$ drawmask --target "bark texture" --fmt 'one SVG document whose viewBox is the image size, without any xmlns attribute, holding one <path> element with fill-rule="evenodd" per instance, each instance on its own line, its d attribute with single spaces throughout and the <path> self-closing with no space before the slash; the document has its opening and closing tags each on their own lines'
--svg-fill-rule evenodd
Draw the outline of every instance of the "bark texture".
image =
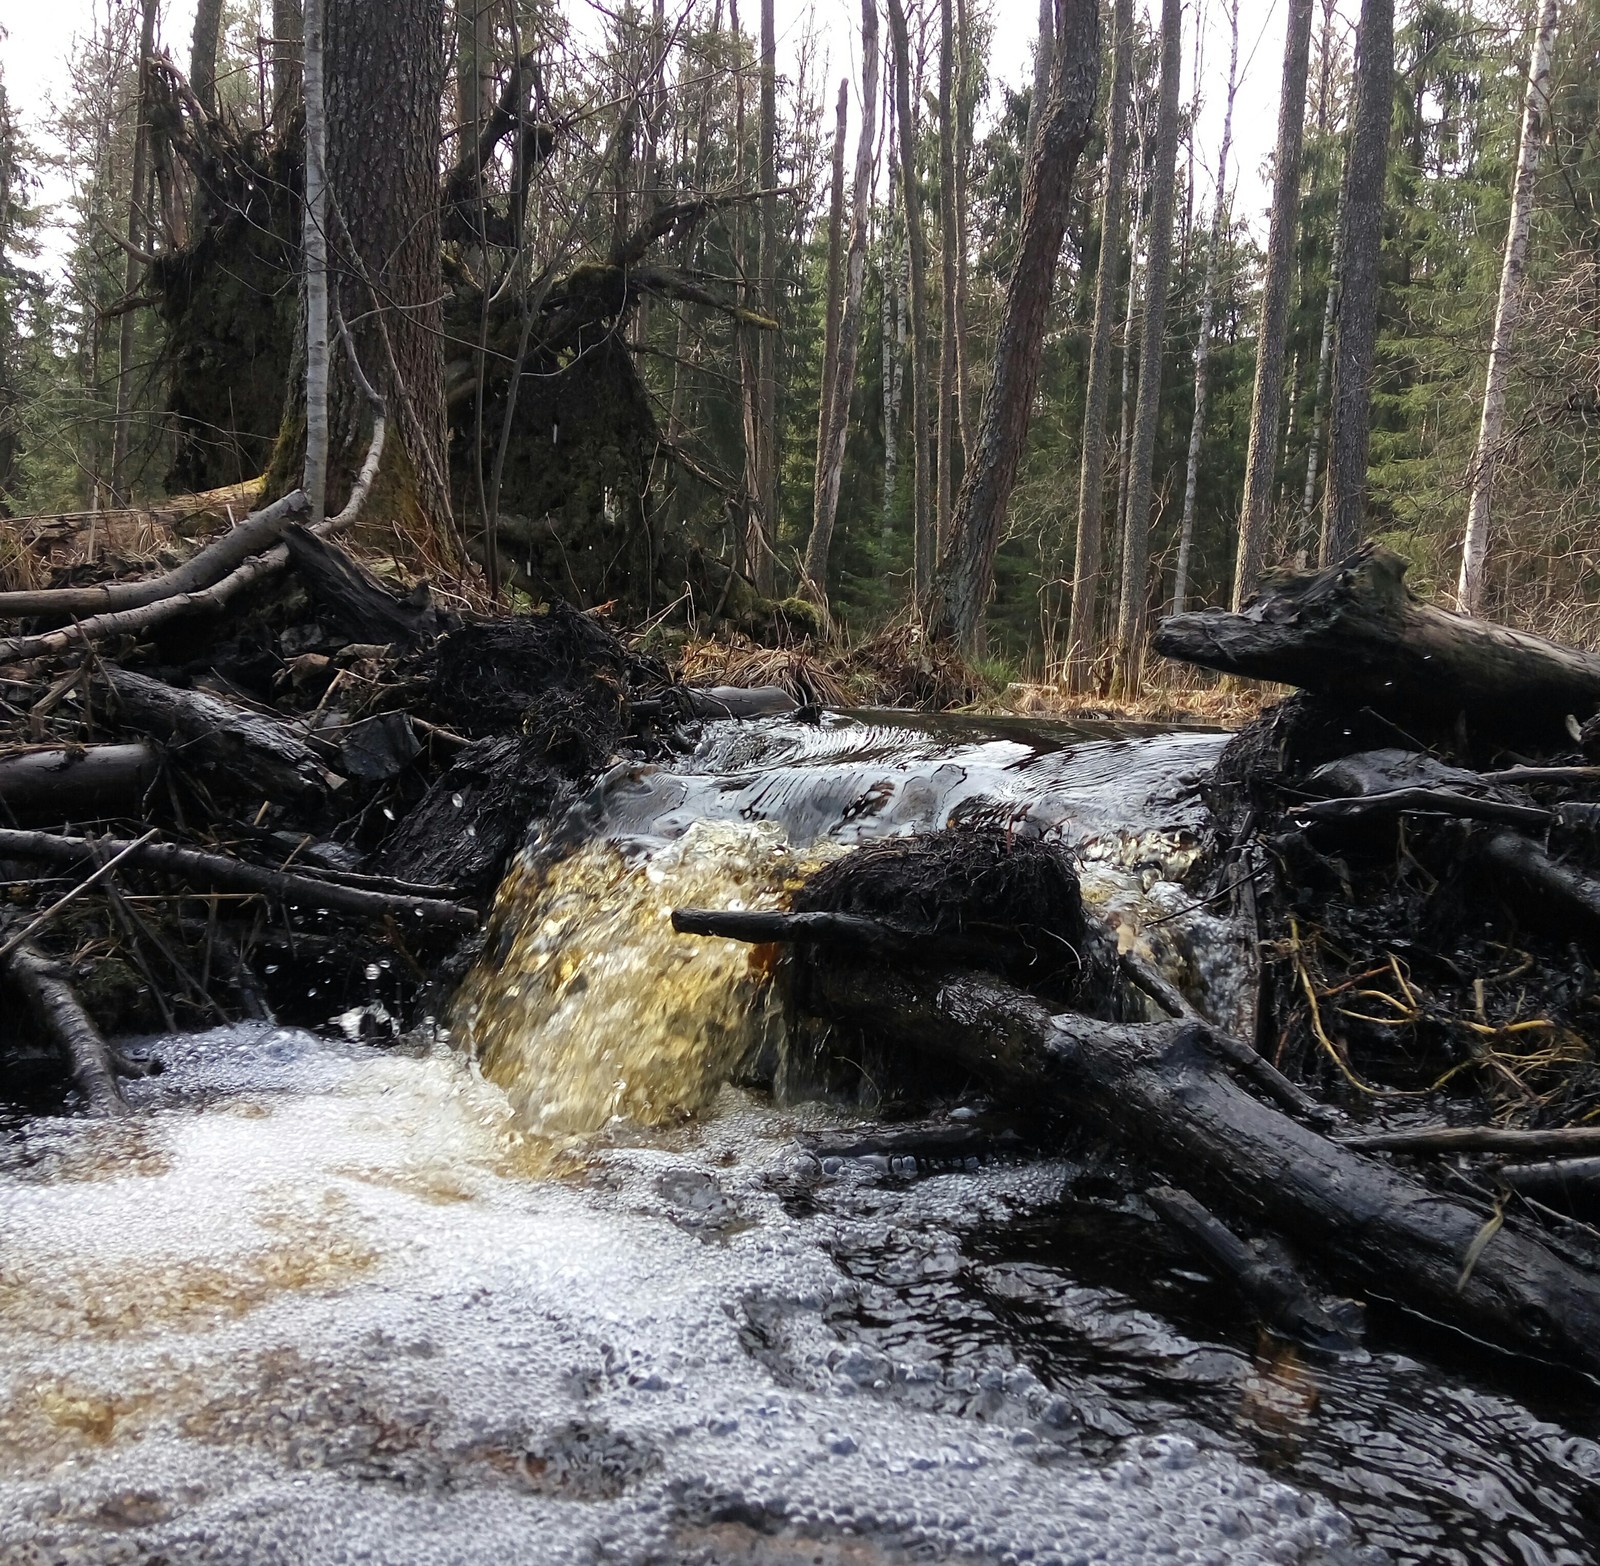
<svg viewBox="0 0 1600 1566">
<path fill-rule="evenodd" d="M 1101 568 L 1106 455 L 1106 418 L 1109 400 L 1118 274 L 1123 238 L 1129 114 L 1131 105 L 1133 26 L 1132 0 L 1116 0 L 1113 21 L 1113 77 L 1094 313 L 1086 387 L 1072 599 L 1068 637 L 1067 684 L 1074 692 L 1085 688 L 1093 653 L 1096 608 Z"/>
<path fill-rule="evenodd" d="M 841 79 L 837 104 L 829 211 L 823 365 L 819 389 L 818 439 L 813 502 L 813 540 L 820 517 L 825 457 L 832 416 L 832 400 L 837 373 L 839 324 L 843 308 L 843 226 L 845 146 L 847 129 L 849 88 L 847 79 Z M 826 588 L 824 582 L 814 583 L 819 590 Z M 807 576 L 815 582 L 808 564 Z"/>
<path fill-rule="evenodd" d="M 281 122 L 301 92 L 304 25 L 302 0 L 273 0 L 272 13 L 273 41 L 273 116 L 275 122 Z"/>
<path fill-rule="evenodd" d="M 1509 362 L 1519 317 L 1536 177 L 1550 94 L 1551 53 L 1558 22 L 1557 0 L 1544 0 L 1537 23 L 1525 100 L 1518 159 L 1483 400 L 1479 434 L 1471 474 L 1471 494 L 1457 590 L 1458 606 L 1463 612 L 1477 614 L 1482 606 L 1489 541 L 1492 491 L 1504 419 Z"/>
<path fill-rule="evenodd" d="M 1369 441 L 1369 398 L 1375 351 L 1385 179 L 1393 84 L 1393 0 L 1362 0 L 1358 35 L 1351 140 L 1345 174 L 1344 222 L 1339 251 L 1340 292 L 1334 353 L 1333 386 L 1322 546 L 1323 564 L 1341 560 L 1357 547 L 1363 537 Z"/>
<path fill-rule="evenodd" d="M 1137 690 L 1142 669 L 1153 480 L 1152 468 L 1160 407 L 1163 338 L 1171 259 L 1172 213 L 1178 130 L 1181 53 L 1181 0 L 1163 0 L 1161 84 L 1151 196 L 1143 330 L 1141 340 L 1138 391 L 1131 444 L 1113 689 L 1125 694 Z"/>
<path fill-rule="evenodd" d="M 1209 379 L 1210 350 L 1222 253 L 1226 237 L 1228 207 L 1227 172 L 1231 146 L 1238 63 L 1239 3 L 1233 0 L 1230 9 L 1230 52 L 1224 117 L 1202 293 L 1199 333 L 1195 354 L 1193 412 L 1187 458 L 1185 485 L 1173 595 L 1173 613 L 1182 614 L 1187 606 L 1199 468 L 1203 440 Z"/>
<path fill-rule="evenodd" d="M 197 100 L 208 113 L 216 112 L 216 67 L 224 0 L 198 0 L 193 31 L 189 77 L 191 87 Z"/>
<path fill-rule="evenodd" d="M 1100 71 L 1098 12 L 1093 0 L 1055 0 L 1055 44 L 1048 99 L 1030 155 L 1016 258 L 1008 285 L 996 348 L 993 378 L 984 398 L 975 449 L 971 454 L 954 517 L 952 538 L 940 575 L 934 621 L 938 633 L 956 639 L 969 653 L 980 649 L 984 607 L 992 585 L 994 557 L 1004 529 L 1011 493 L 1024 450 L 1044 347 L 1045 327 L 1077 163 L 1090 132 Z"/>
<path fill-rule="evenodd" d="M 1280 98 L 1273 194 L 1257 341 L 1257 356 L 1243 498 L 1241 508 L 1232 601 L 1236 610 L 1254 593 L 1265 547 L 1278 454 L 1278 430 L 1283 388 L 1287 330 L 1297 226 L 1313 0 L 1290 0 Z"/>
<path fill-rule="evenodd" d="M 761 312 L 768 321 L 777 319 L 776 271 L 778 254 L 776 176 L 776 42 L 774 0 L 761 0 L 760 125 L 759 177 L 761 191 L 758 266 Z M 757 589 L 770 596 L 776 587 L 775 555 L 778 490 L 778 446 L 776 356 L 776 333 L 762 330 L 757 343 L 758 492 L 759 554 L 752 564 Z"/>
<path fill-rule="evenodd" d="M 377 485 L 400 521 L 435 533 L 450 520 L 447 473 L 438 166 L 444 69 L 444 0 L 397 0 L 376 9 L 353 0 L 328 0 L 326 15 L 328 178 L 342 273 L 336 301 L 344 320 L 362 323 L 354 330 L 359 357 L 388 407 L 402 438 L 390 443 Z M 340 490 L 349 489 L 368 443 L 364 428 L 369 403 L 352 376 L 341 371 L 333 375 L 330 402 L 330 472 Z"/>
<path fill-rule="evenodd" d="M 820 499 L 805 564 L 805 575 L 826 604 L 826 583 L 829 554 L 840 496 L 862 329 L 870 203 L 875 171 L 876 106 L 878 93 L 878 20 L 875 0 L 862 0 L 863 118 L 857 149 L 852 197 L 851 230 L 842 315 L 839 327 L 834 386 L 825 398 L 830 420 L 824 449 L 819 451 Z"/>
<path fill-rule="evenodd" d="M 918 604 L 924 603 L 932 589 L 936 560 L 932 504 L 932 481 L 929 433 L 929 373 L 926 308 L 926 247 L 916 166 L 916 121 L 912 114 L 910 40 L 903 0 L 887 0 L 895 57 L 895 87 L 909 271 L 914 486 L 913 493 L 914 589 Z"/>
<path fill-rule="evenodd" d="M 940 0 L 940 39 L 938 89 L 939 135 L 939 207 L 942 317 L 938 390 L 936 518 L 940 552 L 950 547 L 953 493 L 952 467 L 958 409 L 956 390 L 958 326 L 956 312 L 958 238 L 955 213 L 954 32 L 952 0 Z"/>
</svg>

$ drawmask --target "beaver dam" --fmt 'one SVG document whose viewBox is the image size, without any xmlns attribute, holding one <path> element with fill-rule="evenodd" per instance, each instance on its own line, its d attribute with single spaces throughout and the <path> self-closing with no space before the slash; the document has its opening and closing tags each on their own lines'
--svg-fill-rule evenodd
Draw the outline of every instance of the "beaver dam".
<svg viewBox="0 0 1600 1566">
<path fill-rule="evenodd" d="M 1382 555 L 1282 584 L 1251 612 L 1166 622 L 1164 651 L 1303 689 L 1242 733 L 796 706 L 814 692 L 693 690 L 574 610 L 472 624 L 346 573 L 301 541 L 301 586 L 227 642 L 168 631 L 117 665 L 48 628 L 4 645 L 5 1080 L 0 1184 L 0 1558 L 30 1563 L 1196 1561 L 1581 1563 L 1600 1559 L 1600 1306 L 1593 954 L 1600 915 L 1594 659 L 1411 606 Z"/>
</svg>

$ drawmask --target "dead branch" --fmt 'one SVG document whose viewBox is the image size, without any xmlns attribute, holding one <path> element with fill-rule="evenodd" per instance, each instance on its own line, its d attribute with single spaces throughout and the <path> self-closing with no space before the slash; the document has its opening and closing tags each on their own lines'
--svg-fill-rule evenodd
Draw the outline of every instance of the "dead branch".
<svg viewBox="0 0 1600 1566">
<path fill-rule="evenodd" d="M 56 1042 L 71 1065 L 74 1078 L 94 1113 L 105 1117 L 127 1114 L 127 1106 L 116 1080 L 111 1053 L 56 964 L 26 943 L 15 945 L 0 965 L 12 984 L 24 997 L 43 1031 Z"/>
</svg>

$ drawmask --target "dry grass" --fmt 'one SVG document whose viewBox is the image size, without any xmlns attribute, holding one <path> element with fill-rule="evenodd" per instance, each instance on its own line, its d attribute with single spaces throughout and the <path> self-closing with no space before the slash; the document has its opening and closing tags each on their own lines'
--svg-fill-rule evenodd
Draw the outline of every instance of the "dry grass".
<svg viewBox="0 0 1600 1566">
<path fill-rule="evenodd" d="M 1235 729 L 1257 717 L 1264 707 L 1286 695 L 1286 688 L 1255 682 L 1218 682 L 1202 685 L 1179 681 L 1158 684 L 1148 678 L 1140 694 L 1131 701 L 1111 702 L 1093 693 L 1073 693 L 1058 685 L 1015 683 L 973 705 L 972 710 L 982 713 L 1151 722 L 1195 723 Z"/>
</svg>

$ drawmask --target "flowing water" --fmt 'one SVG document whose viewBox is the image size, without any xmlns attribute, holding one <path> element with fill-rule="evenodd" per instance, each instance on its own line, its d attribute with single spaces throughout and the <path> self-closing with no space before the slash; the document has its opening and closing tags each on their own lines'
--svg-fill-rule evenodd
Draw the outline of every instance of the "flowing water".
<svg viewBox="0 0 1600 1566">
<path fill-rule="evenodd" d="M 665 915 L 676 903 L 774 905 L 805 867 L 864 837 L 981 818 L 1070 839 L 1102 916 L 1219 1016 L 1240 1004 L 1233 936 L 1176 883 L 1195 853 L 1197 817 L 1182 780 L 1214 758 L 1218 737 L 870 716 L 715 727 L 680 769 L 615 774 L 591 803 L 601 836 L 568 858 L 532 850 L 506 881 L 486 959 L 464 988 L 453 1040 L 379 1049 L 263 1025 L 150 1043 L 166 1073 L 131 1085 L 141 1113 L 121 1125 L 35 1118 L 0 1130 L 0 1562 L 160 1563 L 507 1562 L 1251 1561 L 1586 1562 L 1600 1558 L 1600 1459 L 1592 1388 L 1485 1383 L 1422 1333 L 1380 1322 L 1367 1357 L 1318 1362 L 1260 1340 L 1228 1289 L 1198 1273 L 1126 1191 L 1104 1149 L 1031 1150 L 978 1102 L 945 1105 L 935 1123 L 969 1139 L 923 1155 L 879 1151 L 852 1111 L 724 1084 L 786 1047 L 759 953 L 673 937 Z"/>
</svg>

